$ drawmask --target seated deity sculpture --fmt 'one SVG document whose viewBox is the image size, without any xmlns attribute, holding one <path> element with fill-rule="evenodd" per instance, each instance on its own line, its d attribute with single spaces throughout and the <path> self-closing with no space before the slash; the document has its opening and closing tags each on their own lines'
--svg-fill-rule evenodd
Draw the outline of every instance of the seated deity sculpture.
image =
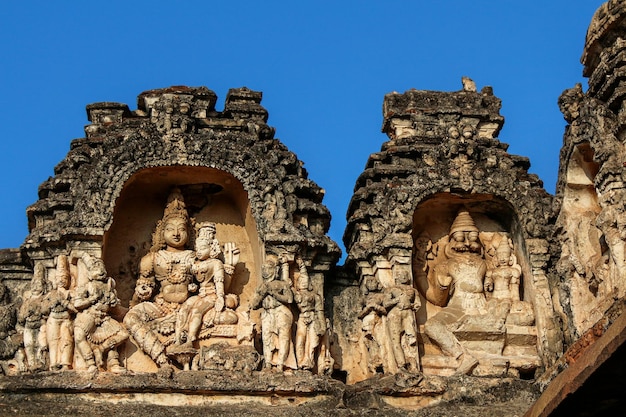
<svg viewBox="0 0 626 417">
<path fill-rule="evenodd" d="M 175 335 L 178 311 L 197 287 L 193 280 L 192 268 L 195 261 L 195 253 L 187 247 L 191 222 L 186 210 L 182 194 L 176 188 L 169 197 L 163 218 L 157 224 L 153 237 L 153 245 L 149 253 L 141 259 L 138 278 L 130 309 L 124 318 L 124 323 L 141 350 L 153 359 L 159 367 L 172 364 L 165 349 L 175 343 Z"/>
<path fill-rule="evenodd" d="M 46 334 L 46 325 L 47 313 L 44 301 L 46 290 L 46 286 L 45 267 L 41 264 L 36 264 L 34 273 L 29 290 L 25 291 L 22 304 L 18 312 L 17 322 L 23 327 L 23 339 L 24 349 L 27 365 L 27 369 L 32 372 L 44 369 L 47 363 L 46 352 L 48 350 Z"/>
<path fill-rule="evenodd" d="M 183 197 L 179 189 L 174 189 L 169 196 L 163 217 L 156 225 L 151 250 L 140 260 L 139 273 L 129 311 L 123 320 L 138 348 L 152 359 L 159 368 L 181 365 L 184 370 L 198 369 L 203 347 L 214 342 L 200 343 L 204 340 L 214 337 L 237 339 L 237 343 L 252 343 L 253 324 L 245 313 L 234 311 L 239 305 L 238 295 L 229 293 L 240 251 L 234 243 L 228 242 L 222 247 L 216 237 L 216 224 L 211 222 L 198 223 L 195 228 L 196 240 L 191 242 L 194 220 L 188 215 Z"/>
<path fill-rule="evenodd" d="M 82 259 L 87 268 L 88 281 L 83 285 L 76 287 L 73 303 L 77 312 L 74 324 L 74 335 L 76 349 L 90 372 L 105 368 L 106 362 L 106 370 L 116 373 L 124 373 L 125 369 L 121 366 L 117 348 L 130 337 L 123 325 L 111 317 L 112 310 L 119 306 L 120 301 L 115 290 L 115 281 L 108 276 L 103 261 L 88 254 L 83 254 Z"/>
<path fill-rule="evenodd" d="M 73 317 L 76 311 L 72 302 L 69 288 L 71 279 L 69 270 L 68 259 L 66 255 L 60 255 L 57 259 L 56 275 L 52 289 L 45 295 L 44 304 L 48 312 L 48 316 L 46 324 L 46 333 L 49 352 L 49 366 L 50 370 L 68 370 L 72 366 L 74 349 L 74 336 Z"/>
<path fill-rule="evenodd" d="M 262 267 L 262 282 L 257 289 L 251 303 L 254 309 L 262 309 L 261 316 L 261 328 L 264 362 L 264 368 L 268 370 L 283 371 L 287 363 L 288 358 L 293 350 L 291 335 L 293 322 L 293 315 L 291 308 L 294 298 L 290 283 L 285 279 L 288 266 L 286 259 L 281 257 L 270 256 L 264 263 Z"/>
<path fill-rule="evenodd" d="M 487 267 L 484 257 L 484 249 L 479 237 L 479 231 L 468 211 L 460 210 L 450 228 L 448 242 L 444 249 L 446 260 L 437 264 L 428 276 L 433 296 L 429 301 L 444 308 L 425 322 L 425 334 L 440 347 L 444 354 L 458 360 L 457 374 L 469 374 L 479 361 L 463 347 L 453 332 L 466 325 L 478 326 L 496 330 L 502 330 L 509 310 L 508 306 L 497 305 L 494 309 L 488 308 L 484 290 Z"/>
<path fill-rule="evenodd" d="M 296 356 L 299 369 L 309 370 L 313 370 L 315 366 L 315 355 L 326 329 L 326 322 L 324 314 L 324 308 L 321 296 L 314 291 L 312 287 L 309 275 L 303 260 L 297 256 L 296 263 L 300 271 L 294 296 L 294 300 L 299 312 L 297 323 L 295 346 Z"/>
<path fill-rule="evenodd" d="M 411 284 L 411 276 L 407 274 L 398 273 L 395 278 L 396 284 L 385 290 L 383 304 L 387 311 L 387 316 L 388 330 L 393 354 L 397 367 L 402 370 L 406 370 L 412 372 L 416 372 L 420 371 L 417 338 L 418 332 L 416 319 L 415 315 L 421 304 L 417 291 Z"/>
<path fill-rule="evenodd" d="M 201 327 L 209 328 L 217 324 L 237 324 L 238 318 L 233 310 L 237 305 L 237 301 L 235 296 L 226 293 L 230 285 L 240 250 L 232 244 L 226 244 L 227 262 L 222 261 L 224 257 L 219 241 L 215 238 L 216 226 L 213 222 L 204 222 L 196 225 L 196 259 L 191 270 L 199 286 L 198 294 L 190 297 L 183 305 L 178 314 L 176 329 L 176 342 L 182 345 L 186 344 L 190 346 L 199 338 Z"/>
</svg>

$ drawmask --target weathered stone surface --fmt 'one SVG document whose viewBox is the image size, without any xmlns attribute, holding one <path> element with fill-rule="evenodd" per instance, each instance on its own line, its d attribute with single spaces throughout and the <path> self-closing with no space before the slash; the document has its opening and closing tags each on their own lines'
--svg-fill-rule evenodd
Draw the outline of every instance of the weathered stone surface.
<svg viewBox="0 0 626 417">
<path fill-rule="evenodd" d="M 171 375 L 149 374 L 115 377 L 102 373 L 95 377 L 85 373 L 64 373 L 64 393 L 48 391 L 58 384 L 59 374 L 47 373 L 0 379 L 5 415 L 13 415 L 14 411 L 21 414 L 58 416 L 81 412 L 91 415 L 110 415 L 115 412 L 125 412 L 140 416 L 181 415 L 219 415 L 232 416 L 275 415 L 279 416 L 302 415 L 321 416 L 326 415 L 349 416 L 443 416 L 455 413 L 471 416 L 500 416 L 521 415 L 537 397 L 538 391 L 529 382 L 511 379 L 419 377 L 400 375 L 375 379 L 352 386 L 346 386 L 334 380 L 306 375 L 282 376 L 256 372 L 232 373 L 225 378 L 223 372 L 193 371 Z"/>
<path fill-rule="evenodd" d="M 411 91 L 387 94 L 383 104 L 383 131 L 390 138 L 369 159 L 356 184 L 347 215 L 345 265 L 335 267 L 341 251 L 327 235 L 331 216 L 322 202 L 325 191 L 309 179 L 302 162 L 275 137 L 259 92 L 243 88 L 229 90 L 223 111 L 215 110 L 217 95 L 206 87 L 177 86 L 140 93 L 136 111 L 121 103 L 103 102 L 88 105 L 85 138 L 72 140 L 68 154 L 39 189 L 39 200 L 28 208 L 29 234 L 21 248 L 0 250 L 0 415 L 149 415 L 464 416 L 557 415 L 583 410 L 588 416 L 620 412 L 621 392 L 603 385 L 623 376 L 626 285 L 626 156 L 624 151 L 626 81 L 626 2 L 611 0 L 600 7 L 591 21 L 582 60 L 590 88 L 575 87 L 563 92 L 558 103 L 568 124 L 563 139 L 556 196 L 548 195 L 525 157 L 510 155 L 498 136 L 504 122 L 499 101 L 489 86 L 478 91 L 473 80 L 463 76 L 461 92 Z M 593 395 L 582 407 L 577 395 Z"/>
<path fill-rule="evenodd" d="M 402 94 L 392 93 L 385 96 L 383 130 L 389 137 L 379 152 L 370 156 L 364 172 L 358 179 L 348 211 L 348 223 L 344 237 L 348 255 L 345 267 L 361 287 L 364 299 L 380 292 L 382 298 L 394 285 L 394 281 L 407 274 L 412 275 L 412 283 L 420 292 L 420 306 L 415 317 L 420 328 L 415 349 L 405 343 L 404 350 L 419 352 L 425 374 L 450 375 L 458 370 L 484 375 L 522 374 L 526 377 L 536 369 L 551 365 L 561 353 L 560 325 L 555 319 L 548 278 L 551 255 L 548 250 L 553 221 L 552 198 L 543 188 L 540 179 L 528 173 L 529 159 L 508 154 L 507 147 L 497 137 L 504 120 L 499 113 L 500 101 L 488 87 L 478 93 L 472 81 L 465 77 L 463 90 L 451 93 L 411 90 Z M 394 347 L 386 342 L 395 320 L 383 305 L 375 315 L 341 312 L 335 326 L 342 326 L 338 341 L 343 351 L 373 351 L 383 351 L 380 368 L 367 367 L 367 355 L 357 362 L 343 361 L 342 367 L 348 374 L 348 381 L 358 381 L 380 372 L 396 372 L 398 365 L 383 360 Z M 505 330 L 492 319 L 499 314 L 510 315 L 510 325 L 524 323 L 536 337 L 507 341 Z M 452 244 L 454 230 L 475 233 L 474 242 L 459 250 L 462 258 L 475 251 L 475 261 L 455 261 L 447 249 Z M 460 292 L 463 285 L 476 286 L 459 305 L 470 303 L 485 310 L 468 322 L 462 310 L 445 310 Z M 458 289 L 437 297 L 432 294 L 435 289 L 449 285 L 435 282 L 435 277 L 442 274 L 451 276 Z M 447 318 L 445 322 L 454 335 L 442 329 L 429 333 L 429 321 L 442 307 Z M 504 261 L 495 260 L 499 242 L 507 242 L 508 254 Z M 462 212 L 467 213 L 467 230 L 454 227 Z M 363 286 L 372 278 L 380 283 L 368 289 Z M 361 333 L 353 321 L 363 319 Z M 347 308 L 346 303 L 334 297 L 332 301 Z M 345 297 L 352 297 L 352 289 L 346 288 Z M 451 328 L 464 322 L 465 329 Z M 516 346 L 522 339 L 529 344 Z M 410 339 L 408 329 L 403 337 Z M 465 360 L 457 360 L 464 353 Z"/>
</svg>

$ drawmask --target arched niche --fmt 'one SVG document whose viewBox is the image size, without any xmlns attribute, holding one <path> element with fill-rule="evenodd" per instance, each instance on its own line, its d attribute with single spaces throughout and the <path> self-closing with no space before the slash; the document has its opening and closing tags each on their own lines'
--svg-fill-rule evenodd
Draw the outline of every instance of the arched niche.
<svg viewBox="0 0 626 417">
<path fill-rule="evenodd" d="M 117 281 L 117 291 L 123 305 L 128 307 L 137 278 L 140 259 L 149 251 L 152 243 L 152 234 L 158 221 L 162 218 L 169 194 L 174 187 L 178 187 L 182 192 L 189 215 L 199 222 L 211 221 L 216 223 L 216 237 L 222 243 L 235 242 L 241 251 L 240 259 L 235 271 L 230 291 L 240 297 L 240 306 L 245 306 L 255 287 L 253 280 L 259 275 L 262 256 L 262 245 L 258 236 L 256 224 L 253 218 L 247 193 L 240 182 L 231 174 L 217 169 L 205 167 L 169 166 L 163 167 L 147 168 L 137 172 L 128 179 L 116 201 L 112 224 L 105 234 L 103 244 L 103 257 L 108 273 Z M 190 237 L 189 248 L 193 249 L 193 233 Z"/>
<path fill-rule="evenodd" d="M 567 167 L 565 192 L 564 199 L 564 204 L 568 209 L 589 210 L 598 213 L 600 210 L 596 191 L 594 185 L 594 180 L 599 170 L 599 164 L 594 161 L 594 152 L 589 143 L 585 142 L 575 146 L 571 154 Z"/>
<path fill-rule="evenodd" d="M 574 146 L 568 160 L 563 191 L 563 202 L 558 222 L 563 234 L 561 257 L 558 264 L 558 271 L 568 277 L 569 294 L 567 302 L 570 306 L 575 331 L 581 334 L 598 321 L 613 302 L 614 282 L 620 274 L 612 268 L 609 254 L 610 250 L 602 231 L 597 226 L 597 219 L 602 210 L 594 182 L 600 166 L 594 159 L 594 150 L 587 141 Z"/>
<path fill-rule="evenodd" d="M 440 308 L 425 300 L 424 295 L 428 286 L 425 264 L 428 258 L 434 255 L 428 253 L 430 247 L 439 246 L 439 251 L 443 250 L 452 224 L 460 209 L 466 209 L 470 214 L 480 232 L 480 239 L 486 251 L 493 247 L 497 234 L 504 234 L 511 239 L 514 247 L 514 254 L 522 270 L 522 278 L 520 288 L 520 299 L 530 301 L 534 298 L 534 292 L 531 287 L 532 275 L 522 230 L 514 208 L 509 202 L 489 194 L 438 193 L 429 197 L 419 204 L 413 215 L 412 236 L 414 242 L 412 259 L 414 283 L 422 297 L 422 305 L 427 307 L 419 310 L 417 315 L 418 323 L 423 325 L 427 318 L 435 314 Z"/>
</svg>

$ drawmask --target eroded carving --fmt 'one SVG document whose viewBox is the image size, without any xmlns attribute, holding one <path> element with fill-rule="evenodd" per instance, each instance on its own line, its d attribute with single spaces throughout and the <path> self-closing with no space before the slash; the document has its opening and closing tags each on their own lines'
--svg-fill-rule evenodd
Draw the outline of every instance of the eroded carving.
<svg viewBox="0 0 626 417">
<path fill-rule="evenodd" d="M 412 278 L 409 273 L 395 273 L 395 284 L 387 289 L 384 294 L 383 305 L 387 311 L 388 323 L 388 331 L 392 349 L 395 364 L 399 369 L 414 372 L 420 371 L 418 347 L 418 332 L 415 313 L 420 309 L 421 303 L 417 291 L 412 285 Z"/>
<path fill-rule="evenodd" d="M 294 300 L 298 310 L 297 328 L 295 342 L 296 357 L 299 369 L 309 370 L 313 370 L 316 362 L 315 356 L 321 341 L 322 336 L 326 333 L 326 322 L 324 314 L 323 300 L 320 295 L 313 290 L 305 263 L 300 257 L 296 257 L 296 263 L 299 269 L 299 275 L 296 288 L 294 295 Z"/>
<path fill-rule="evenodd" d="M 24 362 L 22 346 L 23 346 L 23 334 L 18 333 L 16 328 L 17 320 L 17 311 L 10 299 L 10 293 L 4 282 L 0 281 L 0 361 L 0 373 L 7 374 L 11 373 L 13 370 L 18 371 L 23 371 L 24 367 L 23 362 Z"/>
<path fill-rule="evenodd" d="M 73 303 L 77 312 L 74 324 L 74 334 L 76 350 L 80 355 L 88 371 L 94 372 L 100 369 L 116 373 L 125 373 L 125 369 L 120 363 L 117 348 L 128 339 L 129 335 L 125 327 L 119 322 L 110 316 L 119 305 L 120 301 L 115 290 L 115 281 L 107 275 L 104 262 L 100 259 L 86 253 L 81 256 L 81 261 L 86 265 L 88 281 L 76 287 Z"/>
<path fill-rule="evenodd" d="M 71 278 L 68 257 L 64 255 L 57 256 L 56 276 L 52 288 L 46 295 L 44 303 L 49 313 L 46 324 L 46 333 L 49 350 L 49 366 L 50 370 L 66 370 L 70 369 L 73 363 L 74 345 L 74 324 L 73 319 L 74 315 L 77 311 L 72 302 L 70 292 Z"/>
<path fill-rule="evenodd" d="M 46 305 L 44 301 L 46 289 L 46 271 L 43 264 L 39 263 L 35 266 L 33 277 L 31 281 L 30 289 L 24 292 L 23 301 L 18 313 L 18 322 L 23 328 L 23 334 L 24 352 L 28 370 L 32 372 L 44 369 L 48 363 L 47 358 L 47 354 L 48 346 L 46 334 L 46 322 L 47 316 Z"/>
<path fill-rule="evenodd" d="M 161 99 L 155 102 L 151 112 L 151 120 L 156 126 L 159 131 L 162 132 L 177 134 L 188 132 L 193 127 L 193 120 L 191 116 L 192 104 L 192 97 L 188 95 L 184 95 L 164 94 Z"/>
<path fill-rule="evenodd" d="M 167 347 L 174 344 L 178 312 L 193 290 L 197 288 L 193 281 L 192 267 L 195 259 L 195 253 L 187 247 L 192 222 L 187 213 L 182 194 L 176 189 L 170 194 L 163 218 L 158 222 L 153 237 L 153 244 L 151 250 L 140 262 L 140 272 L 133 297 L 133 304 L 124 319 L 124 323 L 139 346 L 159 367 L 171 363 L 166 351 Z"/>
<path fill-rule="evenodd" d="M 362 308 L 358 316 L 362 323 L 361 327 L 363 332 L 361 343 L 362 356 L 367 366 L 369 373 L 373 374 L 380 373 L 395 373 L 397 368 L 389 341 L 387 326 L 387 310 L 384 305 L 384 296 L 380 282 L 375 276 L 366 276 L 361 286 L 361 302 Z"/>
<path fill-rule="evenodd" d="M 458 360 L 456 374 L 468 374 L 478 364 L 478 360 L 461 344 L 453 332 L 462 328 L 470 329 L 474 327 L 504 331 L 503 327 L 509 307 L 505 304 L 488 311 L 484 290 L 487 265 L 484 259 L 484 249 L 479 237 L 479 230 L 467 210 L 460 210 L 450 228 L 448 243 L 444 246 L 445 260 L 435 266 L 428 277 L 434 296 L 428 300 L 436 305 L 443 306 L 442 310 L 426 320 L 424 333 L 440 347 L 444 354 Z"/>
<path fill-rule="evenodd" d="M 294 296 L 289 281 L 289 269 L 287 259 L 283 256 L 269 255 L 262 266 L 262 280 L 251 303 L 254 309 L 261 309 L 261 326 L 264 362 L 264 368 L 268 370 L 283 371 L 286 367 L 294 368 L 296 364 L 288 363 L 289 356 L 293 356 L 293 348 L 291 336 L 293 317 L 291 306 L 294 300 Z"/>
</svg>

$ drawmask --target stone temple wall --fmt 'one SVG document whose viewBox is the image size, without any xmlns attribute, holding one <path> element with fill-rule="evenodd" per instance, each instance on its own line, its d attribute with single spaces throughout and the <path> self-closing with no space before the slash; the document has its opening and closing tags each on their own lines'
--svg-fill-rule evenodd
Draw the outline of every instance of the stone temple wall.
<svg viewBox="0 0 626 417">
<path fill-rule="evenodd" d="M 504 122 L 499 101 L 489 86 L 478 90 L 471 79 L 464 77 L 459 92 L 413 90 L 384 96 L 382 130 L 389 138 L 368 160 L 349 204 L 344 241 L 348 257 L 339 266 L 340 248 L 327 235 L 332 217 L 323 203 L 324 190 L 308 178 L 302 162 L 275 137 L 259 93 L 243 87 L 229 90 L 223 111 L 215 110 L 216 94 L 207 88 L 177 86 L 140 93 L 135 111 L 122 103 L 103 102 L 88 105 L 85 138 L 72 140 L 68 154 L 39 189 L 39 200 L 27 209 L 29 234 L 20 248 L 0 250 L 0 415 L 236 415 L 535 416 L 616 413 L 624 406 L 622 397 L 604 381 L 585 387 L 585 381 L 623 379 L 623 344 L 626 333 L 625 297 L 626 247 L 623 62 L 626 3 L 614 0 L 603 4 L 591 21 L 582 60 L 589 87 L 576 86 L 564 92 L 558 101 L 568 125 L 563 139 L 556 196 L 547 193 L 525 157 L 510 155 L 498 136 Z"/>
</svg>

